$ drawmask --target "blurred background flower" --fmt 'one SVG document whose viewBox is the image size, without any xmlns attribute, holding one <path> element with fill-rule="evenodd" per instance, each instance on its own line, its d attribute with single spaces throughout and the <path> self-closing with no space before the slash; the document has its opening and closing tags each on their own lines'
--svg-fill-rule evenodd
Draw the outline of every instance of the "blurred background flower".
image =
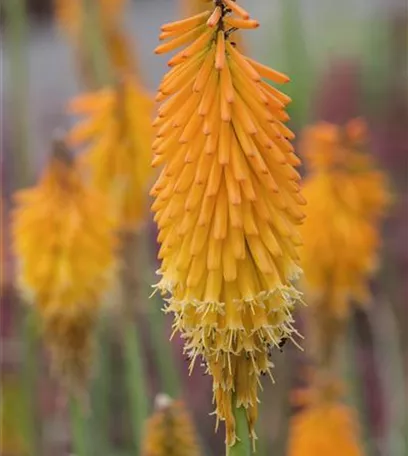
<svg viewBox="0 0 408 456">
<path fill-rule="evenodd" d="M 165 394 L 159 394 L 155 400 L 155 410 L 153 414 L 146 423 L 146 430 L 144 436 L 144 442 L 142 452 L 142 456 L 165 456 L 169 455 L 190 456 L 200 456 L 200 452 L 199 445 L 194 426 L 184 404 L 180 401 L 175 401 Z"/>
</svg>

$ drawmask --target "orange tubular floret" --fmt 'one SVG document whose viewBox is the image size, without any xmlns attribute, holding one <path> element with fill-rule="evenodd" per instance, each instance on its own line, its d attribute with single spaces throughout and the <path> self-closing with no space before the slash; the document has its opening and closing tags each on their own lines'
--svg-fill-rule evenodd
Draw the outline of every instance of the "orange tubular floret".
<svg viewBox="0 0 408 456">
<path fill-rule="evenodd" d="M 214 11 L 210 17 L 207 22 L 207 26 L 210 27 L 215 27 L 218 23 L 220 19 L 222 14 L 221 7 L 219 6 L 217 6 Z"/>
<path fill-rule="evenodd" d="M 230 0 L 224 0 L 225 5 L 235 13 L 241 17 L 243 19 L 249 19 L 250 17 L 249 13 L 235 2 L 236 1 Z"/>
<path fill-rule="evenodd" d="M 166 24 L 161 27 L 161 32 L 169 32 L 173 31 L 180 30 L 186 31 L 190 29 L 203 24 L 209 16 L 210 12 L 206 11 L 195 16 L 182 20 Z"/>
<path fill-rule="evenodd" d="M 229 17 L 228 16 L 225 18 L 225 22 L 232 27 L 238 28 L 241 29 L 254 29 L 259 27 L 259 22 L 255 20 L 247 20 Z"/>
<path fill-rule="evenodd" d="M 248 57 L 244 57 L 253 67 L 260 75 L 275 82 L 279 84 L 283 84 L 289 82 L 290 78 L 286 75 L 278 71 L 272 69 Z"/>
</svg>

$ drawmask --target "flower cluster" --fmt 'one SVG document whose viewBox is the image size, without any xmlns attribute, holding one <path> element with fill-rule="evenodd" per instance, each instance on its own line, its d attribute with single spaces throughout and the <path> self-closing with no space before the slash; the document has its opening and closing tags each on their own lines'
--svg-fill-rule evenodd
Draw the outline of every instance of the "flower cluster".
<svg viewBox="0 0 408 456">
<path fill-rule="evenodd" d="M 284 109 L 291 99 L 262 79 L 268 79 L 277 84 L 289 82 L 288 77 L 245 56 L 236 48 L 232 33 L 239 29 L 254 29 L 260 24 L 233 0 L 218 0 L 212 9 L 180 21 L 163 25 L 160 39 L 167 41 L 156 48 L 156 53 L 161 54 L 186 45 L 168 61 L 171 69 L 161 82 L 157 97 L 162 102 L 154 123 L 157 133 L 153 146 L 154 153 L 153 166 L 164 166 L 153 188 L 155 220 L 159 228 L 160 253 L 162 278 L 157 288 L 169 294 L 167 311 L 175 316 L 174 330 L 182 333 L 192 366 L 199 355 L 203 358 L 212 377 L 218 419 L 226 420 L 228 445 L 235 443 L 234 407 L 245 407 L 251 435 L 255 438 L 254 427 L 257 415 L 257 391 L 260 374 L 271 373 L 270 350 L 284 338 L 291 338 L 294 333 L 292 311 L 299 294 L 291 283 L 301 273 L 297 248 L 302 243 L 297 227 L 305 217 L 300 207 L 306 203 L 300 192 L 299 175 L 295 169 L 300 163 L 290 142 L 294 135 L 284 124 L 289 119 Z"/>
<path fill-rule="evenodd" d="M 304 283 L 310 302 L 322 302 L 330 313 L 340 319 L 344 319 L 348 315 L 351 299 L 365 304 L 369 297 L 368 280 L 377 267 L 377 251 L 380 243 L 378 228 L 379 223 L 389 202 L 389 197 L 385 175 L 375 167 L 374 159 L 364 151 L 366 144 L 366 126 L 359 118 L 348 123 L 344 128 L 324 122 L 306 129 L 301 142 L 301 149 L 311 170 L 304 186 L 304 194 L 309 203 L 306 211 L 307 217 L 301 233 L 306 243 L 301 250 L 302 266 L 305 272 Z"/>
<path fill-rule="evenodd" d="M 28 300 L 35 305 L 40 315 L 45 338 L 49 345 L 54 366 L 71 388 L 82 388 L 89 374 L 89 359 L 91 352 L 92 329 L 98 316 L 103 292 L 108 289 L 115 262 L 114 256 L 116 245 L 113 222 L 106 210 L 107 201 L 102 193 L 84 184 L 75 162 L 68 152 L 64 143 L 57 141 L 50 162 L 38 184 L 34 187 L 17 193 L 13 224 L 14 247 L 19 263 L 19 279 L 21 288 Z"/>
<path fill-rule="evenodd" d="M 290 426 L 288 448 L 288 456 L 313 456 L 317 455 L 338 456 L 363 456 L 363 451 L 359 439 L 359 429 L 354 410 L 341 403 L 339 395 L 341 391 L 338 384 L 331 382 L 320 384 L 303 391 L 296 392 L 296 404 L 304 408 L 296 415 L 292 419 Z"/>
<path fill-rule="evenodd" d="M 151 175 L 150 169 L 151 151 L 151 139 L 153 134 L 150 115 L 153 105 L 151 100 L 132 76 L 124 76 L 117 82 L 116 86 L 80 96 L 72 101 L 69 106 L 70 113 L 88 115 L 87 119 L 73 128 L 67 137 L 70 145 L 75 146 L 89 143 L 90 145 L 84 154 L 83 159 L 90 175 L 91 184 L 111 197 L 112 209 L 122 229 L 136 229 L 140 223 L 144 213 L 145 194 L 148 181 Z"/>
<path fill-rule="evenodd" d="M 190 417 L 185 408 L 183 403 L 179 401 L 174 401 L 164 395 L 159 395 L 156 400 L 156 411 L 147 423 L 142 452 L 143 456 L 167 456 L 171 455 L 184 456 L 199 456 L 200 452 L 194 428 Z"/>
</svg>

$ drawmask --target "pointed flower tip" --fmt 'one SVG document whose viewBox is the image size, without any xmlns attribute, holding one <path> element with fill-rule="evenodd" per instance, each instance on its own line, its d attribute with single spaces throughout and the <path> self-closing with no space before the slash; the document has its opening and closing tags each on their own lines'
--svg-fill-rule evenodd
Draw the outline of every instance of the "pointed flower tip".
<svg viewBox="0 0 408 456">
<path fill-rule="evenodd" d="M 200 451 L 195 430 L 190 417 L 183 403 L 179 401 L 173 401 L 166 395 L 159 395 L 156 399 L 156 410 L 147 423 L 142 446 L 142 452 L 143 456 L 166 456 L 170 454 L 185 454 L 191 456 L 200 456 Z"/>
</svg>

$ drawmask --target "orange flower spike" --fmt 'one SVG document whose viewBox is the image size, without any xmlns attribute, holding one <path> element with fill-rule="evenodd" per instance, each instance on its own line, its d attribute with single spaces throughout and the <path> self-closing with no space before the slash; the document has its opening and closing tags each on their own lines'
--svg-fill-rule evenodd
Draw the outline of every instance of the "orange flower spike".
<svg viewBox="0 0 408 456">
<path fill-rule="evenodd" d="M 366 140 L 366 126 L 359 118 L 350 122 L 343 128 L 327 123 L 321 123 L 306 129 L 302 136 L 301 146 L 311 172 L 304 185 L 304 192 L 309 203 L 306 209 L 307 218 L 302 230 L 305 245 L 302 249 L 302 262 L 305 272 L 303 284 L 306 292 L 311 296 L 308 301 L 325 304 L 327 312 L 335 318 L 347 318 L 352 298 L 363 305 L 369 301 L 368 280 L 375 270 L 377 263 L 377 251 L 380 243 L 379 224 L 390 201 L 386 177 L 381 171 L 377 170 L 373 158 L 363 151 Z M 323 223 L 327 226 L 324 232 L 315 228 Z"/>
<path fill-rule="evenodd" d="M 333 456 L 363 456 L 364 452 L 360 440 L 360 431 L 355 411 L 341 402 L 341 393 L 337 384 L 322 385 L 318 384 L 305 390 L 296 391 L 295 400 L 296 405 L 300 405 L 304 408 L 291 419 L 289 427 L 288 448 L 288 456 L 313 456 L 322 454 Z"/>
<path fill-rule="evenodd" d="M 83 95 L 71 101 L 68 107 L 69 111 L 78 114 L 88 115 L 86 119 L 74 127 L 68 134 L 68 143 L 73 146 L 91 144 L 82 157 L 90 173 L 91 181 L 97 188 L 111 196 L 111 210 L 119 220 L 120 229 L 133 230 L 139 227 L 143 219 L 147 184 L 150 177 L 151 139 L 153 135 L 151 120 L 152 103 L 149 97 L 132 77 L 126 76 L 111 89 L 103 89 L 97 92 Z"/>
<path fill-rule="evenodd" d="M 107 201 L 103 194 L 84 184 L 76 163 L 69 154 L 64 143 L 57 140 L 50 162 L 38 184 L 33 188 L 19 192 L 16 196 L 17 205 L 13 215 L 13 245 L 20 267 L 18 280 L 22 291 L 38 310 L 46 343 L 49 347 L 54 368 L 68 387 L 82 391 L 89 376 L 93 329 L 98 317 L 102 296 L 111 284 L 115 262 L 116 239 L 114 235 L 115 225 L 106 210 Z"/>
<path fill-rule="evenodd" d="M 233 408 L 244 406 L 251 435 L 255 439 L 254 425 L 256 420 L 258 383 L 261 374 L 270 372 L 269 348 L 278 345 L 282 338 L 291 338 L 294 331 L 291 313 L 299 294 L 291 282 L 301 273 L 296 247 L 301 243 L 296 225 L 304 218 L 299 206 L 305 203 L 298 186 L 299 175 L 290 163 L 300 164 L 289 141 L 295 135 L 282 123 L 288 118 L 283 109 L 290 99 L 262 81 L 262 75 L 280 83 L 288 82 L 289 78 L 246 57 L 236 48 L 230 33 L 236 28 L 253 28 L 259 24 L 239 7 L 229 9 L 229 2 L 218 0 L 211 10 L 197 17 L 166 25 L 166 31 L 189 24 L 184 33 L 159 46 L 159 51 L 173 49 L 174 40 L 188 46 L 171 59 L 171 69 L 160 84 L 158 99 L 163 102 L 158 111 L 156 139 L 153 143 L 153 166 L 165 165 L 151 193 L 156 198 L 152 207 L 159 230 L 161 277 L 158 287 L 162 292 L 171 294 L 167 310 L 175 315 L 174 328 L 182 333 L 186 341 L 185 350 L 193 361 L 201 355 L 214 379 L 213 387 L 218 419 L 226 421 L 227 444 L 233 445 L 236 439 Z"/>
</svg>

